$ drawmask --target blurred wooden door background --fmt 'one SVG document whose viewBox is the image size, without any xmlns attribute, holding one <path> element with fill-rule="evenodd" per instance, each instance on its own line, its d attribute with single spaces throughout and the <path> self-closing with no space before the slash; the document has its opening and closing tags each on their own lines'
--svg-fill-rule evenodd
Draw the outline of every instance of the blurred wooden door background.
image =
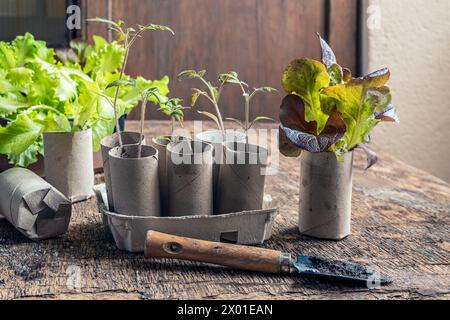
<svg viewBox="0 0 450 320">
<path fill-rule="evenodd" d="M 272 86 L 281 90 L 280 80 L 282 72 L 287 64 L 295 58 L 306 57 L 320 59 L 319 41 L 314 33 L 318 32 L 331 42 L 341 64 L 358 72 L 358 20 L 359 0 L 353 0 L 97 0 L 82 0 L 85 17 L 93 17 L 97 16 L 123 20 L 130 24 L 141 24 L 152 23 L 168 25 L 175 31 L 176 36 L 172 38 L 168 33 L 150 32 L 134 47 L 128 67 L 128 73 L 135 76 L 141 75 L 149 79 L 157 79 L 167 74 L 171 79 L 171 96 L 182 98 L 188 105 L 191 87 L 201 85 L 194 80 L 176 81 L 176 74 L 185 69 L 208 70 L 207 76 L 214 81 L 218 73 L 233 70 L 239 73 L 241 79 L 253 87 L 264 86 Z M 237 88 L 230 87 L 224 93 L 221 105 L 225 117 L 243 117 L 243 105 L 242 96 Z M 252 115 L 266 115 L 277 119 L 281 98 L 275 95 L 262 95 L 253 101 Z M 83 35 L 90 40 L 93 34 L 107 35 L 104 25 L 87 23 Z M 147 119 L 161 119 L 165 117 L 153 107 L 148 107 Z M 186 119 L 203 119 L 195 110 L 189 110 L 186 115 Z M 212 110 L 205 100 L 200 100 L 197 109 Z M 137 119 L 136 111 L 129 118 Z"/>
</svg>

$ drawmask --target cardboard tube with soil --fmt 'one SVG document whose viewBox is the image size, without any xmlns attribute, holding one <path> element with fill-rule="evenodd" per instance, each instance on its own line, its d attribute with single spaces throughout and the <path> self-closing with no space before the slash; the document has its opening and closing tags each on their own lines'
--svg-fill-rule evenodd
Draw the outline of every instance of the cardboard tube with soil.
<svg viewBox="0 0 450 320">
<path fill-rule="evenodd" d="M 142 145 L 142 151 L 140 157 L 138 151 L 139 145 L 126 145 L 121 148 L 117 147 L 112 149 L 109 153 L 109 161 L 115 212 L 123 215 L 132 216 L 160 216 L 160 200 L 159 189 L 158 166 L 158 152 L 155 148 L 146 145 Z"/>
<path fill-rule="evenodd" d="M 230 129 L 225 131 L 225 135 L 221 130 L 215 130 L 205 131 L 200 133 L 195 136 L 200 141 L 213 145 L 213 157 L 214 161 L 213 170 L 213 184 L 214 206 L 214 212 L 218 212 L 218 188 L 220 167 L 225 161 L 223 150 L 223 144 L 230 142 L 245 142 L 246 138 L 246 134 L 237 130 Z"/>
<path fill-rule="evenodd" d="M 267 165 L 268 152 L 265 148 L 255 145 L 237 142 L 231 142 L 224 145 L 226 163 L 221 166 L 219 177 L 218 196 L 218 213 L 223 214 L 248 210 L 259 210 L 263 209 L 265 180 L 265 169 Z"/>
<path fill-rule="evenodd" d="M 36 174 L 29 170 L 21 168 L 12 168 L 0 174 L 0 214 L 6 219 L 20 232 L 30 239 L 35 240 L 40 240 L 59 236 L 65 233 L 68 228 L 71 216 L 71 203 L 64 195 Z"/>
<path fill-rule="evenodd" d="M 299 231 L 305 235 L 321 239 L 336 240 L 340 240 L 350 235 L 351 219 L 352 179 L 353 155 L 353 151 L 344 155 L 344 161 L 338 161 L 334 153 L 315 153 L 303 152 L 301 156 L 301 169 L 299 219 Z"/>
<path fill-rule="evenodd" d="M 93 196 L 94 175 L 93 160 L 92 131 L 90 129 L 83 131 L 66 133 L 58 132 L 44 133 L 45 171 L 45 177 L 47 181 L 66 196 L 73 203 L 86 200 Z"/>
<path fill-rule="evenodd" d="M 163 216 L 168 216 L 168 186 L 167 177 L 166 160 L 167 146 L 172 142 L 178 142 L 182 140 L 190 140 L 186 137 L 174 136 L 168 136 L 160 136 L 152 139 L 152 144 L 158 151 L 158 166 L 159 180 L 160 192 L 161 214 Z"/>
<path fill-rule="evenodd" d="M 198 141 L 185 140 L 180 142 L 169 144 L 167 148 L 167 157 L 166 161 L 167 167 L 168 193 L 168 210 L 169 216 L 180 216 L 209 215 L 213 215 L 213 147 L 209 144 Z"/>
<path fill-rule="evenodd" d="M 101 148 L 103 163 L 103 167 L 105 182 L 107 193 L 108 204 L 110 212 L 114 212 L 114 206 L 112 190 L 111 181 L 110 169 L 109 162 L 109 154 L 110 150 L 119 146 L 119 138 L 117 133 L 112 135 L 104 138 L 101 142 Z M 122 141 L 124 145 L 132 145 L 140 143 L 140 133 L 134 132 L 122 132 L 121 135 Z M 141 137 L 144 145 L 145 143 L 145 137 Z"/>
</svg>

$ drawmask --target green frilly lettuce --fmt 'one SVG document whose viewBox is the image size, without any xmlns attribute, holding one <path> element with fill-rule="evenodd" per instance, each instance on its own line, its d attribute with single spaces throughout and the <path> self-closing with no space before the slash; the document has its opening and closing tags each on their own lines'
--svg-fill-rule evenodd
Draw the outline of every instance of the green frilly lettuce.
<svg viewBox="0 0 450 320">
<path fill-rule="evenodd" d="M 92 128 L 94 151 L 100 150 L 100 139 L 111 134 L 115 130 L 114 112 L 111 102 L 114 96 L 115 88 L 107 88 L 109 83 L 119 78 L 119 69 L 123 61 L 125 52 L 123 45 L 117 42 L 109 42 L 98 36 L 94 36 L 92 45 L 80 42 L 72 43 L 71 60 L 60 61 L 54 50 L 47 47 L 45 42 L 36 40 L 29 32 L 10 42 L 0 42 L 0 117 L 8 122 L 6 126 L 0 126 L 0 154 L 6 154 L 13 165 L 26 167 L 37 161 L 37 154 L 43 154 L 42 133 L 51 131 L 68 132 Z M 141 100 L 141 91 L 153 86 L 158 87 L 162 102 L 167 100 L 169 77 L 153 81 L 138 76 L 135 87 L 121 87 L 118 103 L 119 114 L 128 114 Z M 126 74 L 125 79 L 132 79 Z"/>
</svg>

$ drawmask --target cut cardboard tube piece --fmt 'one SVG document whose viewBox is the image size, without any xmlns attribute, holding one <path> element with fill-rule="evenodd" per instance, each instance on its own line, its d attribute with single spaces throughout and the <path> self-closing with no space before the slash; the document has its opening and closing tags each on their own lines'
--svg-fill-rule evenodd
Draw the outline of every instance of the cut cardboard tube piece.
<svg viewBox="0 0 450 320">
<path fill-rule="evenodd" d="M 44 133 L 45 171 L 45 177 L 48 182 L 66 196 L 73 203 L 86 200 L 93 196 L 94 175 L 93 160 L 92 131 L 89 129 L 84 131 L 65 133 L 67 132 L 56 132 Z"/>
<path fill-rule="evenodd" d="M 0 174 L 0 214 L 25 236 L 32 240 L 40 240 L 59 236 L 63 234 L 67 231 L 69 225 L 71 214 L 71 204 L 68 198 L 36 174 L 29 170 L 21 168 L 12 168 Z"/>
<path fill-rule="evenodd" d="M 327 152 L 323 153 L 315 153 L 303 152 L 301 158 L 300 196 L 299 217 L 299 231 L 303 234 L 320 239 L 337 240 L 341 240 L 350 234 L 351 218 L 352 178 L 353 156 L 353 152 L 345 154 L 343 161 L 338 161 L 334 153 Z"/>
<path fill-rule="evenodd" d="M 265 171 L 267 166 L 268 150 L 256 145 L 237 142 L 224 143 L 225 156 L 226 162 L 221 165 L 219 177 L 218 196 L 218 213 L 223 214 L 248 210 L 262 210 L 264 201 Z"/>
<path fill-rule="evenodd" d="M 109 162 L 109 154 L 110 150 L 114 148 L 119 147 L 119 140 L 118 133 L 109 136 L 102 139 L 101 143 L 101 147 L 103 163 L 103 168 L 107 194 L 109 210 L 114 212 L 114 206 L 112 190 L 111 181 L 110 169 Z M 145 137 L 136 132 L 121 132 L 122 143 L 125 145 L 131 145 L 138 144 L 142 138 L 143 144 L 145 144 Z"/>
<path fill-rule="evenodd" d="M 158 169 L 160 192 L 161 216 L 168 216 L 168 185 L 167 178 L 166 159 L 167 147 L 169 143 L 174 142 L 178 142 L 182 140 L 190 140 L 186 137 L 184 137 L 167 135 L 165 136 L 160 136 L 152 139 L 152 144 L 158 151 Z"/>
<path fill-rule="evenodd" d="M 213 157 L 214 161 L 213 168 L 213 185 L 214 207 L 214 212 L 218 212 L 218 188 L 220 167 L 225 161 L 223 150 L 223 144 L 230 142 L 245 142 L 247 136 L 243 132 L 233 129 L 229 129 L 224 132 L 220 130 L 211 130 L 202 132 L 196 135 L 197 140 L 213 145 Z"/>
<path fill-rule="evenodd" d="M 211 145 L 198 141 L 185 140 L 175 143 L 168 144 L 166 158 L 168 186 L 168 212 L 169 216 L 213 215 L 213 149 Z"/>
<path fill-rule="evenodd" d="M 124 145 L 122 148 L 118 147 L 112 149 L 109 153 L 109 158 L 110 170 L 115 212 L 123 215 L 134 216 L 160 216 L 160 200 L 159 189 L 158 166 L 158 152 L 155 148 L 146 145 L 142 145 L 142 149 L 141 156 L 138 155 L 138 145 Z"/>
</svg>

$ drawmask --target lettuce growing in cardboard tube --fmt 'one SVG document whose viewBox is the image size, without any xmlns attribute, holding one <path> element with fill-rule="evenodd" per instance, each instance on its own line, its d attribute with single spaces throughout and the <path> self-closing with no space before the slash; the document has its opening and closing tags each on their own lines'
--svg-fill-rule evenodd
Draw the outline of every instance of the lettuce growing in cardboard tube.
<svg viewBox="0 0 450 320">
<path fill-rule="evenodd" d="M 43 154 L 42 133 L 51 131 L 66 132 L 92 129 L 94 151 L 100 150 L 100 139 L 113 133 L 115 125 L 113 108 L 109 102 L 116 90 L 107 86 L 119 78 L 118 70 L 124 58 L 124 47 L 117 41 L 109 42 L 98 36 L 94 36 L 94 45 L 89 45 L 82 42 L 72 42 L 73 53 L 64 61 L 57 61 L 54 50 L 46 47 L 45 42 L 36 40 L 28 32 L 24 36 L 19 36 L 11 42 L 0 42 L 0 118 L 6 120 L 7 126 L 0 126 L 0 154 L 6 154 L 13 165 L 25 167 L 37 161 L 38 154 Z M 153 82 L 138 76 L 134 86 L 123 87 L 118 98 L 118 103 L 121 114 L 128 113 L 136 106 L 141 99 L 140 93 L 143 89 L 157 86 L 163 101 L 169 90 L 168 86 L 169 80 L 167 76 Z M 123 79 L 134 80 L 130 77 L 125 75 Z"/>
<path fill-rule="evenodd" d="M 282 154 L 289 157 L 298 157 L 303 149 L 312 152 L 321 152 L 330 151 L 335 153 L 338 159 L 345 153 L 358 148 L 366 153 L 369 169 L 377 160 L 377 155 L 364 144 L 370 140 L 370 131 L 381 121 L 399 122 L 395 108 L 391 102 L 392 96 L 389 88 L 386 84 L 390 76 L 389 70 L 385 68 L 372 73 L 362 78 L 354 79 L 350 70 L 339 65 L 333 51 L 326 41 L 318 35 L 322 51 L 322 62 L 306 59 L 299 59 L 292 62 L 287 68 L 282 77 L 283 86 L 288 93 L 292 93 L 285 98 L 281 107 L 280 118 L 282 124 L 279 135 L 279 147 Z"/>
<path fill-rule="evenodd" d="M 328 118 L 324 128 L 319 135 L 316 135 L 317 129 L 317 121 L 308 122 L 305 118 L 305 105 L 300 97 L 292 94 L 285 97 L 281 105 L 280 118 L 282 125 L 280 129 L 280 151 L 287 156 L 299 156 L 299 151 L 295 152 L 294 146 L 301 150 L 305 150 L 314 153 L 325 152 L 329 150 L 331 146 L 343 137 L 346 130 L 345 124 L 341 114 L 336 110 L 332 111 Z"/>
</svg>

